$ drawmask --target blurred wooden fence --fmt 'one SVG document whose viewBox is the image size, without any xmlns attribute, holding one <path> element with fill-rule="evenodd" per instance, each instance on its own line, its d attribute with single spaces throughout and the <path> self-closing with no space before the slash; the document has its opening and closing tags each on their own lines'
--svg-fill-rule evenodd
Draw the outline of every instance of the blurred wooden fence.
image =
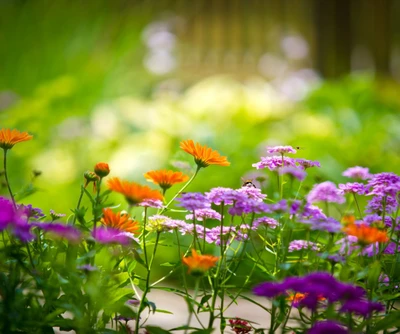
<svg viewBox="0 0 400 334">
<path fill-rule="evenodd" d="M 326 77 L 337 77 L 352 70 L 373 68 L 379 74 L 390 74 L 395 52 L 400 46 L 400 0 L 192 0 L 177 0 L 144 1 L 156 13 L 173 13 L 183 18 L 183 24 L 176 26 L 179 42 L 178 56 L 181 70 L 197 71 L 201 74 L 220 72 L 250 73 L 259 71 L 259 59 L 266 53 L 271 53 L 279 57 L 284 57 L 281 45 L 282 37 L 299 34 L 307 41 L 309 49 L 308 57 L 301 60 L 303 66 L 315 68 Z"/>
</svg>

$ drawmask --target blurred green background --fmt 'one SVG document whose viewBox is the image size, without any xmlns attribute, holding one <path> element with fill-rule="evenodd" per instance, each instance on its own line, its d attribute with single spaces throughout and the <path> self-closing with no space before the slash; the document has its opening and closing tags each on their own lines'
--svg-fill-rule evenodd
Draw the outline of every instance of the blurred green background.
<svg viewBox="0 0 400 334">
<path fill-rule="evenodd" d="M 256 171 L 250 164 L 258 162 L 267 145 L 285 144 L 302 147 L 297 156 L 320 161 L 323 168 L 309 172 L 308 184 L 327 179 L 338 182 L 346 180 L 340 175 L 347 167 L 358 165 L 370 167 L 372 172 L 390 171 L 400 173 L 400 0 L 290 0 L 272 1 L 260 0 L 134 1 L 0 0 L 0 127 L 14 128 L 34 134 L 34 140 L 17 145 L 10 153 L 10 178 L 14 191 L 19 192 L 31 182 L 33 169 L 43 173 L 33 182 L 38 191 L 22 200 L 44 209 L 67 213 L 76 203 L 84 172 L 100 161 L 109 162 L 113 175 L 145 184 L 143 173 L 149 170 L 163 168 L 185 169 L 183 163 L 193 161 L 178 148 L 181 140 L 191 138 L 216 149 L 231 160 L 231 167 L 211 167 L 204 169 L 189 190 L 204 191 L 216 186 L 240 187 L 242 177 Z M 273 191 L 275 181 L 270 179 L 268 191 Z M 115 194 L 116 203 L 123 199 Z M 7 193 L 3 183 L 2 194 Z"/>
</svg>

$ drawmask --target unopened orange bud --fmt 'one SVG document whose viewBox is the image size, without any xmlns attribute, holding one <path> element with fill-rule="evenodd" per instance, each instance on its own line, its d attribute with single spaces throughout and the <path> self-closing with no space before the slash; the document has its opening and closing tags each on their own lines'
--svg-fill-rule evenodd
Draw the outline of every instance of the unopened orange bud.
<svg viewBox="0 0 400 334">
<path fill-rule="evenodd" d="M 96 181 L 100 178 L 99 177 L 95 172 L 90 171 L 86 171 L 84 174 L 84 178 L 86 179 L 87 183 L 94 181 Z"/>
<path fill-rule="evenodd" d="M 110 169 L 108 164 L 103 162 L 100 162 L 96 164 L 94 168 L 94 172 L 101 178 L 105 177 L 106 176 L 110 173 Z"/>
</svg>

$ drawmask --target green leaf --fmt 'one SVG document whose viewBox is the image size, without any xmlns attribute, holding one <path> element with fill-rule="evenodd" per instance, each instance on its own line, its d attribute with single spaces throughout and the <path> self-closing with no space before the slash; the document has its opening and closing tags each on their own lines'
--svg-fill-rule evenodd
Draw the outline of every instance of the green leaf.
<svg viewBox="0 0 400 334">
<path fill-rule="evenodd" d="M 169 262 L 165 262 L 165 263 L 160 264 L 160 266 L 168 267 L 172 267 L 176 265 L 176 263 Z"/>
<path fill-rule="evenodd" d="M 370 289 L 373 289 L 377 287 L 380 274 L 381 274 L 381 265 L 379 261 L 375 261 L 370 267 L 368 274 L 368 277 L 367 284 Z"/>
<path fill-rule="evenodd" d="M 370 329 L 370 333 L 375 333 L 382 330 L 390 328 L 400 327 L 400 310 L 396 312 L 390 313 L 390 314 L 386 316 L 381 320 L 372 328 Z"/>
<path fill-rule="evenodd" d="M 160 327 L 154 326 L 147 326 L 145 327 L 148 333 L 153 334 L 173 334 L 169 331 L 165 330 Z"/>
<path fill-rule="evenodd" d="M 199 314 L 200 308 L 203 308 L 203 306 L 212 296 L 213 295 L 208 295 L 210 294 L 203 296 L 199 304 L 199 306 L 197 310 L 197 314 L 198 312 Z"/>
</svg>

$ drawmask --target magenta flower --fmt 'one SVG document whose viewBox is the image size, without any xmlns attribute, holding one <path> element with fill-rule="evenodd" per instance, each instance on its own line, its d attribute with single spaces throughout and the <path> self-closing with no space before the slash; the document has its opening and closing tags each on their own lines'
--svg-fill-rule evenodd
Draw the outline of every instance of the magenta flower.
<svg viewBox="0 0 400 334">
<path fill-rule="evenodd" d="M 239 200 L 243 200 L 247 197 L 243 194 L 239 194 L 238 191 L 234 190 L 230 188 L 218 187 L 210 189 L 210 192 L 206 192 L 205 195 L 209 202 L 210 202 L 217 205 L 224 203 L 224 205 L 232 205 L 235 201 Z"/>
<path fill-rule="evenodd" d="M 297 158 L 296 160 L 295 158 L 296 165 L 300 168 L 305 169 L 313 167 L 321 167 L 320 163 L 318 161 L 314 161 L 305 159 L 301 159 Z"/>
<path fill-rule="evenodd" d="M 148 198 L 138 204 L 138 206 L 145 207 L 150 207 L 159 209 L 163 208 L 163 202 L 161 200 Z"/>
<path fill-rule="evenodd" d="M 373 176 L 369 173 L 369 169 L 364 167 L 356 166 L 354 167 L 348 168 L 347 170 L 342 173 L 342 175 L 347 177 L 357 179 L 361 179 L 363 180 L 371 178 Z"/>
<path fill-rule="evenodd" d="M 295 159 L 287 157 L 275 156 L 270 156 L 266 157 L 261 157 L 261 161 L 253 164 L 251 165 L 257 169 L 262 169 L 267 168 L 272 171 L 274 171 L 281 167 L 286 166 L 296 167 L 296 163 Z"/>
<path fill-rule="evenodd" d="M 322 321 L 319 321 L 314 323 L 313 327 L 309 329 L 307 333 L 310 334 L 348 334 L 349 332 L 343 325 L 338 322 L 331 320 L 326 320 Z"/>
<path fill-rule="evenodd" d="M 337 203 L 341 204 L 345 202 L 345 198 L 340 193 L 335 184 L 329 181 L 327 181 L 322 183 L 314 185 L 314 186 L 307 196 L 307 200 L 309 203 L 322 202 L 320 201 Z"/>
<path fill-rule="evenodd" d="M 264 216 L 266 217 L 261 217 L 254 220 L 253 225 L 254 228 L 258 228 L 260 225 L 264 225 L 267 227 L 274 229 L 279 225 L 278 221 L 272 218 L 268 217 Z"/>
<path fill-rule="evenodd" d="M 119 230 L 112 229 L 100 226 L 95 230 L 97 231 L 93 231 L 92 234 L 93 238 L 98 242 L 104 244 L 114 244 L 129 245 L 134 239 L 137 243 L 138 241 L 131 233 L 127 232 L 122 232 Z"/>
<path fill-rule="evenodd" d="M 244 186 L 236 190 L 238 194 L 244 194 L 246 197 L 246 198 L 251 199 L 262 201 L 263 200 L 268 196 L 266 195 L 261 193 L 261 189 L 257 188 Z M 240 200 L 240 195 L 239 195 L 237 199 L 235 200 Z"/>
<path fill-rule="evenodd" d="M 64 238 L 70 241 L 75 242 L 79 241 L 81 237 L 81 233 L 79 230 L 72 226 L 58 223 L 35 223 L 31 224 L 42 230 L 55 236 L 59 237 Z"/>
</svg>

